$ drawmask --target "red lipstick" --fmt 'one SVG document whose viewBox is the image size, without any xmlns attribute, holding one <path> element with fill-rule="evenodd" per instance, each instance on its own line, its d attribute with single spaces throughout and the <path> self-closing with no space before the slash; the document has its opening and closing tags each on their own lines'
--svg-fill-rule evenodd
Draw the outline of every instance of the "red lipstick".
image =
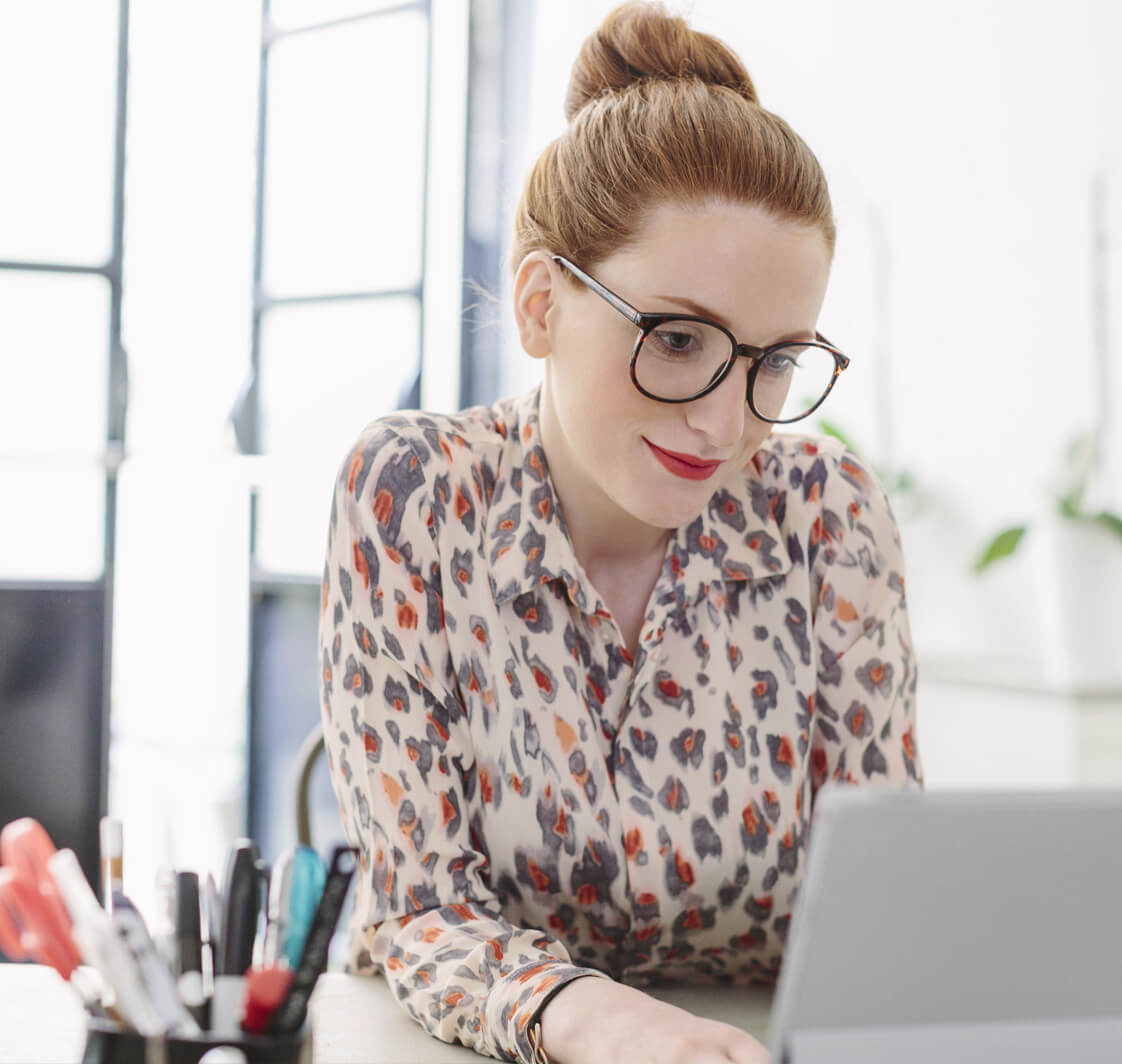
<svg viewBox="0 0 1122 1064">
<path fill-rule="evenodd" d="M 657 460 L 670 472 L 680 477 L 691 480 L 703 480 L 709 478 L 722 463 L 718 461 L 705 462 L 694 456 L 667 451 L 656 446 L 644 437 L 645 441 Z"/>
</svg>

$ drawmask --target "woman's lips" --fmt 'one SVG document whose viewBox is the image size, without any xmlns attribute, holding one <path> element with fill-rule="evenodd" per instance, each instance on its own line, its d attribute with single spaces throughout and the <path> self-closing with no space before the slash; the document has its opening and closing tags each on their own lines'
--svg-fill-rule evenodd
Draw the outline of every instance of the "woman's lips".
<svg viewBox="0 0 1122 1064">
<path fill-rule="evenodd" d="M 656 446 L 644 437 L 645 441 L 658 461 L 670 472 L 685 479 L 694 480 L 703 480 L 709 478 L 717 469 L 721 465 L 721 461 L 702 462 L 694 457 L 667 451 Z"/>
</svg>

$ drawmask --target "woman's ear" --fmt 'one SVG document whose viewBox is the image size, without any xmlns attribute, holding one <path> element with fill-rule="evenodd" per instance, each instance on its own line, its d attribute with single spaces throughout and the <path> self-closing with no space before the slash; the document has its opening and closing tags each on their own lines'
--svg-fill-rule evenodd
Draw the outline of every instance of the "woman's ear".
<svg viewBox="0 0 1122 1064">
<path fill-rule="evenodd" d="M 543 251 L 535 251 L 524 257 L 516 272 L 513 287 L 514 312 L 521 343 L 525 351 L 533 358 L 546 358 L 552 350 L 548 319 L 548 313 L 555 303 L 555 287 L 559 279 L 559 271 L 548 254 Z"/>
</svg>

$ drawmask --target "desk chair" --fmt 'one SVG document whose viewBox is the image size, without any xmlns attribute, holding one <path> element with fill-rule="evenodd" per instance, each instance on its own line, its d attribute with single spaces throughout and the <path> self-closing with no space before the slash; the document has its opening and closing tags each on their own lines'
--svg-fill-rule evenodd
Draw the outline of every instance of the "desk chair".
<svg viewBox="0 0 1122 1064">
<path fill-rule="evenodd" d="M 322 727 L 317 724 L 309 732 L 302 745 L 297 758 L 299 769 L 296 792 L 296 810 L 297 840 L 300 845 L 312 846 L 309 800 L 309 789 L 311 776 L 317 762 L 325 748 Z"/>
</svg>

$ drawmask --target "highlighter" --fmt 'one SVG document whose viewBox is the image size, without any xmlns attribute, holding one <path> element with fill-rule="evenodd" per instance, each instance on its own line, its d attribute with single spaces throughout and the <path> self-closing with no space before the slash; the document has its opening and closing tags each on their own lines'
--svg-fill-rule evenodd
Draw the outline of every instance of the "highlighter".
<svg viewBox="0 0 1122 1064">
<path fill-rule="evenodd" d="M 289 905 L 281 950 L 290 968 L 294 969 L 298 967 L 308 934 L 327 879 L 327 869 L 319 855 L 310 847 L 298 846 L 292 856 L 288 900 Z"/>
</svg>

